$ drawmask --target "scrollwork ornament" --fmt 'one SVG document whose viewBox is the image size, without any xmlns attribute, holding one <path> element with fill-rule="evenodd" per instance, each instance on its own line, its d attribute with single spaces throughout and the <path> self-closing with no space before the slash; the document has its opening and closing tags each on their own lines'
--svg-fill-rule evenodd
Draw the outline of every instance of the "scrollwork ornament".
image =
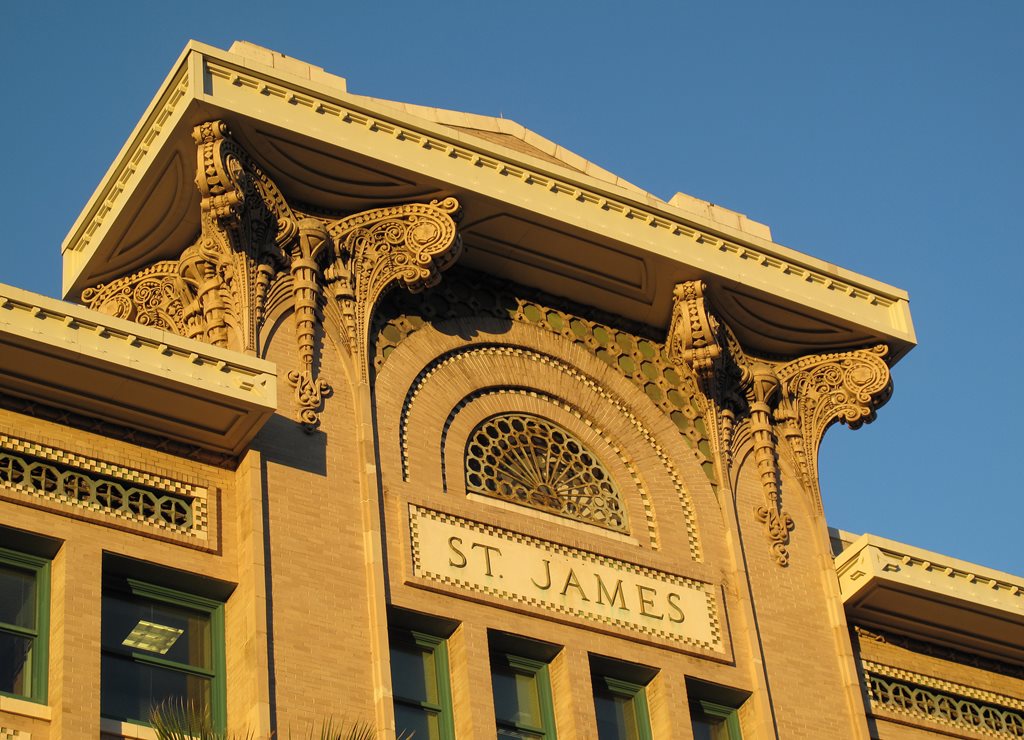
<svg viewBox="0 0 1024 740">
<path fill-rule="evenodd" d="M 318 429 L 320 422 L 320 414 L 323 408 L 324 400 L 333 391 L 326 381 L 314 377 L 311 372 L 304 370 L 291 370 L 287 376 L 289 383 L 294 387 L 298 419 L 306 432 L 311 433 Z"/>
<path fill-rule="evenodd" d="M 398 283 L 411 292 L 418 292 L 437 284 L 441 274 L 457 260 L 462 250 L 461 240 L 456 228 L 459 206 L 457 199 L 448 198 L 426 204 L 415 203 L 365 211 L 329 224 L 328 231 L 334 250 L 333 258 L 324 273 L 328 286 L 339 304 L 349 350 L 359 361 L 362 380 L 368 381 L 368 341 L 370 317 L 384 291 Z"/>
<path fill-rule="evenodd" d="M 415 292 L 431 287 L 458 257 L 462 246 L 454 224 L 460 207 L 455 198 L 375 209 L 336 220 L 306 217 L 293 211 L 273 181 L 233 138 L 224 121 L 208 121 L 193 128 L 197 160 L 196 184 L 200 195 L 200 235 L 177 259 L 159 262 L 133 274 L 84 290 L 82 298 L 93 309 L 223 347 L 256 353 L 268 295 L 282 277 L 290 277 L 300 367 L 287 374 L 296 392 L 300 421 L 308 431 L 317 428 L 324 397 L 330 393 L 330 385 L 317 378 L 319 349 L 316 336 L 327 285 L 339 303 L 343 340 L 360 364 L 363 381 L 368 379 L 366 349 L 370 316 L 381 295 L 395 283 Z"/>
<path fill-rule="evenodd" d="M 817 472 L 817 451 L 824 434 L 833 423 L 841 422 L 855 429 L 874 420 L 877 410 L 890 398 L 892 387 L 888 365 L 883 361 L 888 349 L 884 344 L 867 349 L 803 357 L 779 368 L 780 396 L 776 416 L 781 433 L 787 441 L 804 484 L 813 494 L 817 508 L 821 510 L 820 488 Z"/>
<path fill-rule="evenodd" d="M 184 290 L 177 272 L 177 262 L 163 260 L 127 277 L 85 289 L 82 294 L 82 302 L 92 310 L 186 336 Z"/>
<path fill-rule="evenodd" d="M 758 521 L 764 524 L 773 557 L 779 565 L 786 566 L 789 562 L 789 554 L 788 549 L 789 533 L 796 527 L 791 515 L 778 508 L 777 501 L 757 507 L 755 513 Z"/>
</svg>

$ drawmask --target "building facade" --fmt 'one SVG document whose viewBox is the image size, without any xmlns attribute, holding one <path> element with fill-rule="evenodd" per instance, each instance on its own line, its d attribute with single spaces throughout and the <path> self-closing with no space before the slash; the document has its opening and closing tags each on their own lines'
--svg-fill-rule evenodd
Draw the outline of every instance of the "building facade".
<svg viewBox="0 0 1024 740">
<path fill-rule="evenodd" d="M 817 488 L 817 449 L 829 425 L 869 423 L 891 392 L 889 370 L 915 343 L 905 292 L 775 244 L 766 225 L 682 194 L 664 202 L 512 122 L 348 94 L 342 77 L 245 42 L 224 51 L 190 42 L 64 243 L 64 302 L 0 287 L 0 738 L 151 737 L 150 712 L 163 702 L 186 704 L 216 727 L 238 736 L 286 736 L 327 720 L 370 723 L 385 738 L 792 738 L 1024 737 L 1024 580 L 897 543 L 828 529 Z"/>
</svg>

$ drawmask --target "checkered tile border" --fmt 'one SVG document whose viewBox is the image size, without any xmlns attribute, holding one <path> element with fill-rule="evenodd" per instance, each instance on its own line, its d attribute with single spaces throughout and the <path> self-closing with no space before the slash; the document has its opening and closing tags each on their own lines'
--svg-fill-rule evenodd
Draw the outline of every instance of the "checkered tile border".
<svg viewBox="0 0 1024 740">
<path fill-rule="evenodd" d="M 34 459 L 69 469 L 98 474 L 101 478 L 125 487 L 142 486 L 160 495 L 169 495 L 182 499 L 192 510 L 192 525 L 186 529 L 157 518 L 144 517 L 129 511 L 116 510 L 91 502 L 79 502 L 54 493 L 44 492 L 29 484 L 7 484 L 8 488 L 37 499 L 55 502 L 63 506 L 97 512 L 119 520 L 139 523 L 158 530 L 181 533 L 204 538 L 209 528 L 207 489 L 77 454 L 4 434 L 0 434 L 0 452 L 27 456 L 29 464 Z"/>
<path fill-rule="evenodd" d="M 972 698 L 987 703 L 1020 710 L 1024 710 L 1024 700 L 1003 695 L 898 668 L 865 660 L 863 664 L 864 671 L 912 683 L 965 697 Z"/>
</svg>

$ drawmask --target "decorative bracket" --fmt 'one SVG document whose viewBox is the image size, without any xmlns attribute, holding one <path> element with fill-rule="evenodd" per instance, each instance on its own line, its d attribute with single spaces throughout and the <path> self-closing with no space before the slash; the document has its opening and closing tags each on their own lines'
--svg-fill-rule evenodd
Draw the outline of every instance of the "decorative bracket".
<svg viewBox="0 0 1024 740">
<path fill-rule="evenodd" d="M 456 228 L 460 207 L 455 197 L 425 204 L 412 204 L 369 210 L 329 224 L 328 228 L 333 244 L 333 260 L 325 272 L 327 283 L 340 306 L 346 343 L 359 364 L 362 382 L 369 382 L 369 335 L 372 312 L 383 294 L 394 285 L 400 284 L 414 294 L 438 283 L 442 272 L 455 263 L 462 251 L 462 242 Z"/>
<path fill-rule="evenodd" d="M 719 321 L 708 310 L 704 298 L 705 284 L 701 281 L 688 281 L 676 285 L 674 291 L 674 301 L 671 324 L 668 337 L 668 350 L 670 355 L 677 363 L 691 366 L 698 376 L 704 376 L 713 370 L 715 361 L 721 356 L 722 349 L 718 342 Z"/>
<path fill-rule="evenodd" d="M 889 350 L 884 344 L 870 348 L 838 353 L 806 356 L 776 369 L 780 382 L 780 398 L 775 414 L 781 433 L 791 449 L 804 485 L 812 492 L 819 513 L 822 509 L 817 467 L 818 448 L 826 430 L 837 421 L 855 429 L 874 420 L 877 411 L 891 396 L 892 386 L 889 368 L 883 359 Z"/>
<path fill-rule="evenodd" d="M 817 450 L 824 432 L 836 420 L 855 428 L 874 419 L 875 410 L 885 402 L 891 391 L 889 371 L 883 359 L 888 349 L 883 345 L 865 350 L 802 357 L 787 363 L 760 359 L 746 353 L 727 325 L 717 319 L 709 309 L 705 299 L 706 286 L 700 280 L 677 284 L 667 347 L 672 361 L 692 367 L 710 404 L 707 417 L 725 469 L 731 468 L 733 435 L 736 420 L 742 413 L 748 417 L 755 462 L 764 494 L 764 504 L 755 508 L 755 517 L 763 524 L 775 561 L 783 567 L 789 563 L 789 534 L 794 528 L 794 520 L 782 507 L 778 462 L 779 436 L 786 440 L 795 460 L 803 485 L 812 493 L 819 511 L 821 507 L 817 468 Z"/>
<path fill-rule="evenodd" d="M 133 274 L 84 290 L 82 299 L 90 308 L 224 347 L 260 354 L 259 340 L 267 298 L 273 286 L 290 277 L 299 364 L 286 375 L 294 390 L 298 420 L 309 433 L 318 427 L 324 400 L 332 390 L 318 375 L 317 325 L 321 323 L 325 283 L 340 304 L 343 344 L 360 364 L 362 380 L 368 380 L 367 346 L 370 317 L 382 293 L 398 282 L 415 292 L 435 284 L 461 253 L 461 241 L 454 222 L 460 207 L 455 198 L 375 209 L 338 219 L 311 218 L 293 210 L 275 184 L 235 141 L 224 121 L 213 121 L 197 125 L 192 133 L 197 146 L 197 187 L 200 193 L 200 237 L 176 259 L 157 262 Z"/>
</svg>

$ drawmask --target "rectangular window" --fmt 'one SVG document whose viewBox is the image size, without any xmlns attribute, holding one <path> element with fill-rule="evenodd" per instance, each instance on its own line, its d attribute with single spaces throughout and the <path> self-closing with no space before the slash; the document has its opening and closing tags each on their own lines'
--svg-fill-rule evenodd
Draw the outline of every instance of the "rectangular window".
<svg viewBox="0 0 1024 740">
<path fill-rule="evenodd" d="M 737 712 L 734 708 L 704 700 L 698 700 L 690 702 L 690 709 L 694 740 L 742 740 Z"/>
<path fill-rule="evenodd" d="M 509 738 L 555 740 L 556 736 L 548 667 L 545 662 L 507 653 L 497 652 L 491 654 L 492 683 L 498 738 Z"/>
<path fill-rule="evenodd" d="M 453 740 L 454 734 L 446 641 L 442 638 L 411 630 L 393 629 L 390 634 L 390 652 L 396 726 L 400 737 L 412 737 L 424 740 Z"/>
<path fill-rule="evenodd" d="M 223 729 L 225 721 L 223 606 L 220 602 L 127 578 L 111 578 L 104 583 L 102 628 L 101 715 L 112 719 L 148 723 L 153 708 L 164 704 L 188 709 L 204 715 L 216 728 Z"/>
<path fill-rule="evenodd" d="M 645 688 L 643 685 L 606 676 L 594 675 L 592 681 L 599 740 L 652 740 Z"/>
<path fill-rule="evenodd" d="M 47 701 L 47 675 L 49 619 L 49 560 L 0 547 L 0 694 L 43 703 Z"/>
</svg>

